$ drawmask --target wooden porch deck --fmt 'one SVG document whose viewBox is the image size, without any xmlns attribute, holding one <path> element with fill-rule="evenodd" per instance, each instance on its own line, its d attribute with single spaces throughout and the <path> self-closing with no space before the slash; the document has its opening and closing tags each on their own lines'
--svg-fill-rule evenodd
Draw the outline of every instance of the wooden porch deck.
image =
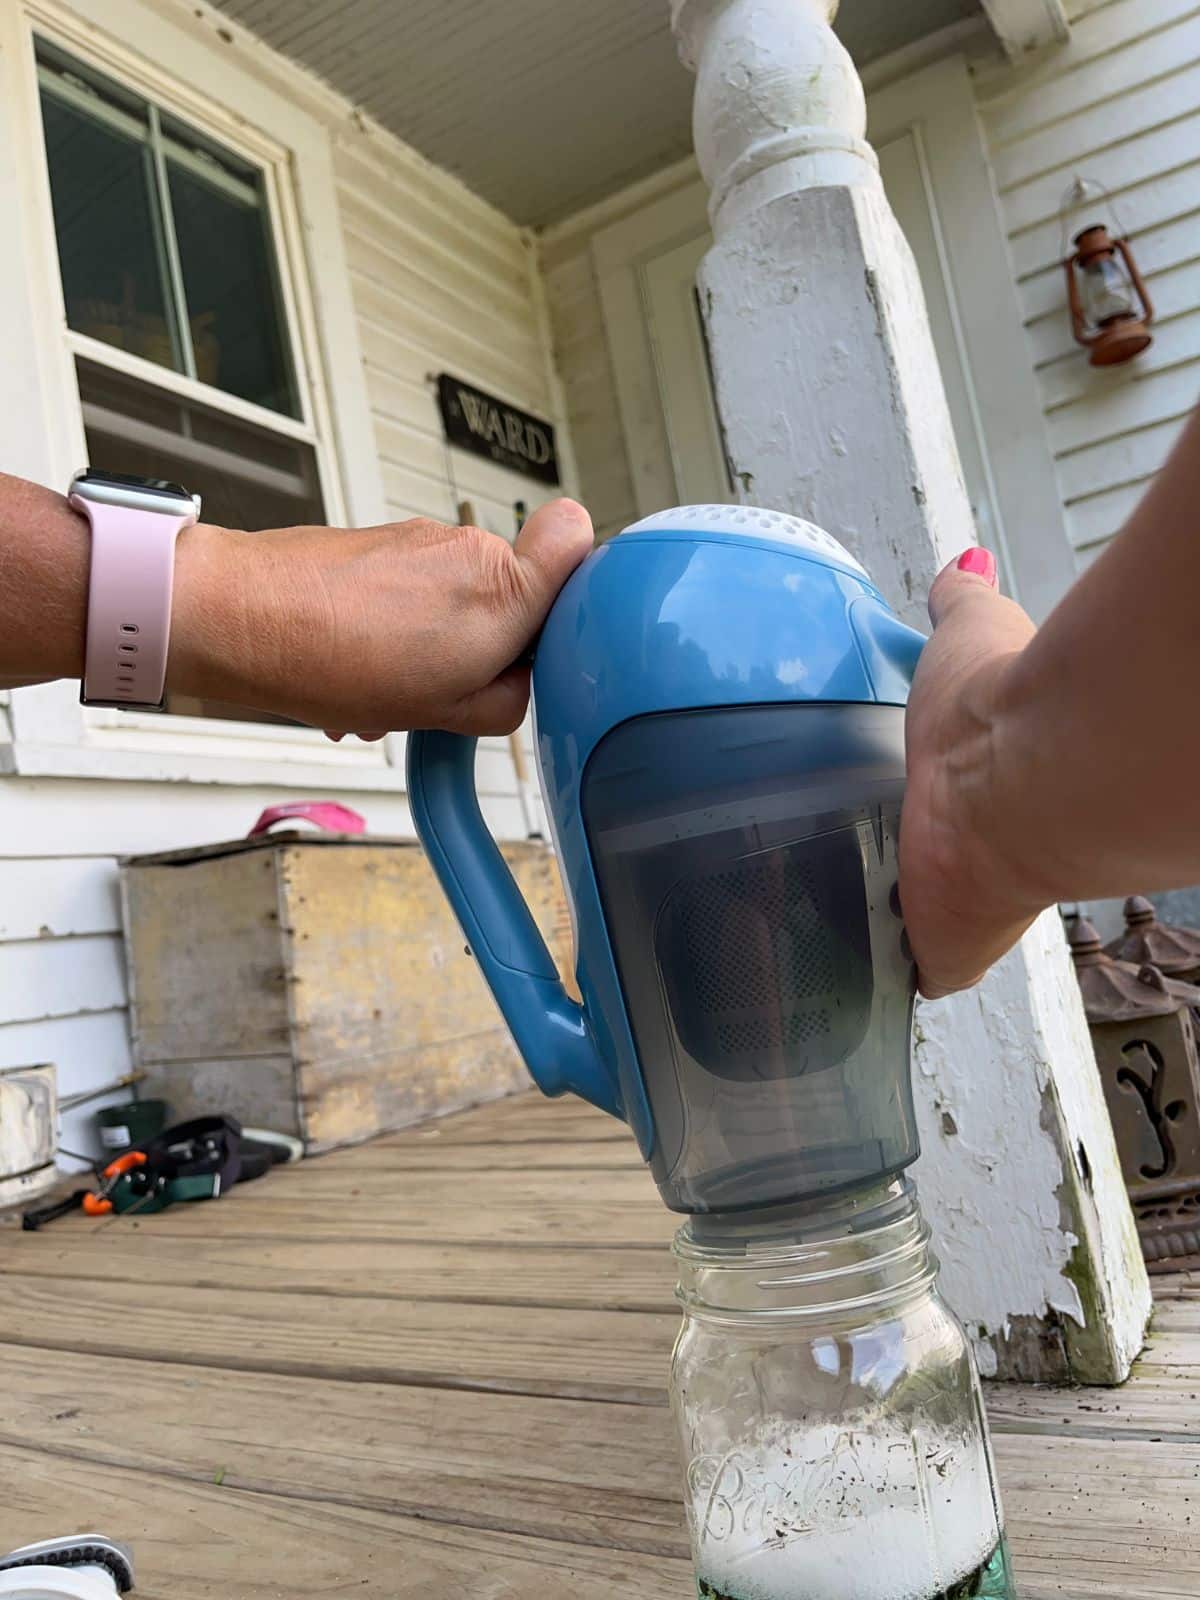
<svg viewBox="0 0 1200 1600">
<path fill-rule="evenodd" d="M 529 1094 L 273 1174 L 220 1200 L 141 1219 L 64 1219 L 36 1235 L 0 1231 L 4 1294 L 0 1298 L 0 1549 L 52 1534 L 97 1527 L 134 1544 L 141 1600 L 294 1600 L 343 1595 L 369 1600 L 613 1600 L 684 1600 L 692 1592 L 664 1383 L 677 1320 L 668 1244 L 673 1228 L 625 1130 L 586 1108 Z M 1161 1600 L 1200 1596 L 1200 1280 L 1163 1279 L 1155 1333 L 1134 1381 L 1122 1391 L 994 1389 L 989 1408 L 1023 1600 Z"/>
</svg>

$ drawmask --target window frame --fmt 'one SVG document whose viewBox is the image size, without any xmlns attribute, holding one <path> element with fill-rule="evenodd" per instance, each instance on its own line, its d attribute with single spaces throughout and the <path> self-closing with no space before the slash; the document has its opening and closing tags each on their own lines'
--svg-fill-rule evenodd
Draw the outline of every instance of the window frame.
<svg viewBox="0 0 1200 1600">
<path fill-rule="evenodd" d="M 328 521 L 362 525 L 387 519 L 341 234 L 329 128 L 305 78 L 264 47 L 249 60 L 214 47 L 213 33 L 148 0 L 47 0 L 23 0 L 0 23 L 0 89 L 5 65 L 14 80 L 0 98 L 0 145 L 7 134 L 17 169 L 16 204 L 24 210 L 25 288 L 31 323 L 23 352 L 42 397 L 46 436 L 38 460 L 8 466 L 60 489 L 87 455 L 75 363 L 80 358 L 312 446 Z M 261 170 L 279 285 L 279 301 L 301 417 L 285 416 L 67 328 L 40 108 L 38 38 L 73 56 Z M 367 789 L 401 789 L 403 740 L 333 745 L 314 729 L 80 706 L 75 684 L 63 682 L 16 691 L 11 698 L 8 750 L 0 752 L 0 769 L 27 775 Z M 140 54 L 118 41 L 137 38 Z M 239 108 L 253 107 L 253 122 Z"/>
</svg>

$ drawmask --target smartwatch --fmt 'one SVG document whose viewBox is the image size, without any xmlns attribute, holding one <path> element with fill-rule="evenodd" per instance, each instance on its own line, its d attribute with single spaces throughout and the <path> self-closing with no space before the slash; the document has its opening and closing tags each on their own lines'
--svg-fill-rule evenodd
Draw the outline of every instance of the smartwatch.
<svg viewBox="0 0 1200 1600">
<path fill-rule="evenodd" d="M 80 696 L 83 704 L 140 710 L 163 709 L 172 599 L 176 539 L 181 531 L 198 521 L 201 499 L 169 480 L 115 474 L 89 467 L 74 475 L 68 494 L 69 503 L 87 517 L 92 532 L 84 674 Z"/>
</svg>

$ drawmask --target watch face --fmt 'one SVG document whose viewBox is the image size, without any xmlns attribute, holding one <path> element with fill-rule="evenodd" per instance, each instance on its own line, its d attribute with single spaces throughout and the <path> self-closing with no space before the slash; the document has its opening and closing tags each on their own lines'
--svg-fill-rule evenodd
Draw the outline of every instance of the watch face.
<svg viewBox="0 0 1200 1600">
<path fill-rule="evenodd" d="M 112 473 L 89 466 L 76 475 L 72 486 L 77 489 L 84 484 L 104 485 L 119 489 L 126 489 L 143 494 L 159 495 L 171 499 L 191 499 L 189 491 L 179 483 L 164 479 Z"/>
</svg>

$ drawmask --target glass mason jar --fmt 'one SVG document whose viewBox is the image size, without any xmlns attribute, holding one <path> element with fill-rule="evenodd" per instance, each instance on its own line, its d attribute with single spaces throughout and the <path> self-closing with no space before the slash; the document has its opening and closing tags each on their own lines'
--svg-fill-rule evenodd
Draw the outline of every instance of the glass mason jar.
<svg viewBox="0 0 1200 1600">
<path fill-rule="evenodd" d="M 684 1320 L 673 1357 L 671 1397 L 683 1449 L 688 1517 L 700 1597 L 717 1600 L 1015 1600 L 977 1371 L 966 1335 L 935 1289 L 937 1266 L 911 1181 L 899 1179 L 834 1203 L 797 1205 L 769 1220 L 751 1214 L 692 1217 L 675 1238 Z"/>
</svg>

